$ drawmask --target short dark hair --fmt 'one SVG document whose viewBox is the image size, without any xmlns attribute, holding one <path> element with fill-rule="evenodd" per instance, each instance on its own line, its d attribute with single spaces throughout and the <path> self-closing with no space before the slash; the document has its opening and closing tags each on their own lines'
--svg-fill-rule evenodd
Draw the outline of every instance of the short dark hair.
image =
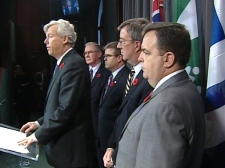
<svg viewBox="0 0 225 168">
<path fill-rule="evenodd" d="M 178 23 L 164 22 L 158 22 L 154 23 L 151 23 L 146 26 L 143 31 L 142 34 L 143 37 L 149 32 L 154 30 L 157 38 L 157 43 L 158 49 L 162 54 L 166 52 L 173 52 L 176 58 L 176 59 L 182 68 L 185 68 L 188 62 L 189 62 L 191 50 L 191 44 L 190 35 L 188 31 L 183 24 Z"/>
<path fill-rule="evenodd" d="M 118 32 L 119 31 L 126 26 L 127 26 L 127 30 L 128 32 L 131 36 L 132 40 L 141 41 L 142 43 L 142 38 L 141 33 L 143 29 L 149 22 L 147 19 L 143 18 L 131 18 L 133 19 L 129 19 L 120 24 L 117 28 Z"/>
<path fill-rule="evenodd" d="M 104 48 L 104 50 L 109 49 L 114 49 L 114 54 L 117 56 L 121 55 L 121 51 L 118 47 L 117 49 L 118 42 L 116 41 L 112 41 L 114 42 L 109 42 Z"/>
</svg>

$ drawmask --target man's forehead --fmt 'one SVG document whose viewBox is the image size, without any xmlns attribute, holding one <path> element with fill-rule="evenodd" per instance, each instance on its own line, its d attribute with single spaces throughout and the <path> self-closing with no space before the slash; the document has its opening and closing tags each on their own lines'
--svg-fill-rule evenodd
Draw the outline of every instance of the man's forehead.
<svg viewBox="0 0 225 168">
<path fill-rule="evenodd" d="M 88 45 L 84 48 L 87 49 L 96 49 L 96 47 L 95 46 L 90 44 L 91 45 Z"/>
</svg>

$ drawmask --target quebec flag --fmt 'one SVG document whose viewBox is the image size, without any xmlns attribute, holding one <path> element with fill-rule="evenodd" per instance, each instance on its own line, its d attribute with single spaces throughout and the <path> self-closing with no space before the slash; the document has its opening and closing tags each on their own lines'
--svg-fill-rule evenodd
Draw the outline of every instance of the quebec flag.
<svg viewBox="0 0 225 168">
<path fill-rule="evenodd" d="M 225 4 L 225 0 L 214 0 L 213 18 L 211 46 L 210 47 L 209 64 L 208 69 L 207 92 L 206 90 L 207 111 L 205 115 L 206 119 L 206 134 L 205 149 L 213 147 L 220 144 L 220 143 L 225 142 L 225 8 L 224 10 Z"/>
</svg>

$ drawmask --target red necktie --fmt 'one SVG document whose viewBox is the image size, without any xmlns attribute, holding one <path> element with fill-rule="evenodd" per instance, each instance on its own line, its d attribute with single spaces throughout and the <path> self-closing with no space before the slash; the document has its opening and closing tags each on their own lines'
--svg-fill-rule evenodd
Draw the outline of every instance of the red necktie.
<svg viewBox="0 0 225 168">
<path fill-rule="evenodd" d="M 104 95 L 104 97 L 111 83 L 112 81 L 113 83 L 113 75 L 111 74 L 108 80 L 108 85 L 106 86 Z"/>
<path fill-rule="evenodd" d="M 144 102 L 148 102 L 150 99 L 152 95 L 153 91 L 151 91 L 149 95 L 142 101 Z"/>
</svg>

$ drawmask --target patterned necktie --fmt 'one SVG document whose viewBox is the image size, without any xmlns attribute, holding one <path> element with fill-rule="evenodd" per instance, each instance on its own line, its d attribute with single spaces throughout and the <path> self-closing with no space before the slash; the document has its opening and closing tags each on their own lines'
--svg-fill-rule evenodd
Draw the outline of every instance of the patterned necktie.
<svg viewBox="0 0 225 168">
<path fill-rule="evenodd" d="M 90 79 L 92 82 L 93 76 L 93 69 L 90 69 L 89 73 L 90 71 Z"/>
<path fill-rule="evenodd" d="M 133 68 L 128 76 L 126 85 L 125 90 L 125 96 L 126 96 L 129 90 L 132 83 L 132 80 L 135 73 L 134 69 Z"/>
</svg>

